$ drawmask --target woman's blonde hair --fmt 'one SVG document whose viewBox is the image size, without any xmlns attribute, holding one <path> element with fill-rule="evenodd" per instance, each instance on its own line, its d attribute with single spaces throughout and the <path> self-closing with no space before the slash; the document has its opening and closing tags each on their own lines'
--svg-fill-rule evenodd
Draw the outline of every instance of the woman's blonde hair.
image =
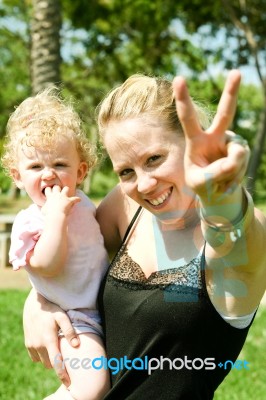
<svg viewBox="0 0 266 400">
<path fill-rule="evenodd" d="M 89 170 L 95 165 L 97 159 L 95 150 L 82 127 L 82 122 L 79 116 L 70 103 L 67 103 L 60 97 L 58 88 L 54 86 L 46 89 L 35 96 L 25 99 L 15 110 L 11 115 L 8 121 L 6 131 L 6 140 L 4 146 L 4 154 L 2 158 L 2 164 L 9 174 L 11 169 L 17 166 L 17 151 L 20 145 L 31 146 L 49 151 L 53 146 L 56 141 L 63 137 L 68 138 L 74 142 L 81 161 L 85 161 L 88 165 Z"/>
<path fill-rule="evenodd" d="M 182 128 L 177 115 L 174 95 L 171 81 L 161 77 L 153 77 L 140 74 L 135 74 L 130 77 L 121 85 L 111 91 L 103 100 L 96 109 L 99 134 L 103 140 L 105 131 L 110 121 L 121 121 L 130 118 L 136 118 L 142 116 L 150 117 L 158 121 L 158 117 L 166 129 L 182 134 Z M 209 123 L 209 119 L 203 108 L 194 102 L 194 105 L 198 115 L 199 120 L 202 126 L 206 127 Z"/>
</svg>

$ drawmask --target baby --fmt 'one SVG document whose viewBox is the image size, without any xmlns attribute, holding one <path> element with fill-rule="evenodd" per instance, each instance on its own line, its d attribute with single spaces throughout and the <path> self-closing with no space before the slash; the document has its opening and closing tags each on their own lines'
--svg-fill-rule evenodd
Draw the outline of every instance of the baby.
<svg viewBox="0 0 266 400">
<path fill-rule="evenodd" d="M 19 105 L 9 119 L 7 126 L 7 140 L 2 161 L 18 188 L 25 190 L 33 203 L 25 210 L 19 212 L 14 222 L 11 237 L 10 260 L 14 270 L 24 267 L 28 272 L 31 283 L 35 290 L 67 312 L 80 338 L 80 347 L 73 349 L 59 331 L 60 345 L 63 358 L 62 367 L 67 369 L 72 384 L 67 388 L 63 385 L 53 394 L 45 399 L 62 400 L 72 399 L 79 400 L 102 399 L 109 388 L 109 375 L 106 369 L 94 369 L 88 365 L 89 361 L 99 357 L 106 357 L 102 339 L 102 329 L 96 301 L 100 282 L 107 267 L 108 260 L 99 226 L 95 218 L 95 207 L 89 199 L 78 187 L 95 163 L 96 159 L 93 148 L 82 129 L 81 120 L 71 105 L 61 99 L 56 88 L 49 88 L 35 96 L 28 98 Z M 75 365 L 71 361 L 76 360 Z"/>
</svg>

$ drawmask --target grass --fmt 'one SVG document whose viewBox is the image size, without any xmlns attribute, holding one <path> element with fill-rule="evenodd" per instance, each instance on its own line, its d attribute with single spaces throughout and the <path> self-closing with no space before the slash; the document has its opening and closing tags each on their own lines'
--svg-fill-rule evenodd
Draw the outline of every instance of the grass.
<svg viewBox="0 0 266 400">
<path fill-rule="evenodd" d="M 245 344 L 238 358 L 238 359 L 244 361 L 245 359 L 248 363 L 249 370 L 243 369 L 239 370 L 233 369 L 226 378 L 222 385 L 218 389 L 213 400 L 265 400 L 266 392 L 265 370 L 266 366 L 265 358 L 266 340 L 266 308 L 261 307 L 258 311 L 256 318 L 250 330 Z"/>
<path fill-rule="evenodd" d="M 30 359 L 24 346 L 23 330 L 22 325 L 22 312 L 24 302 L 28 293 L 27 291 L 11 290 L 0 290 L 0 307 L 1 311 L 0 318 L 1 333 L 0 338 L 0 399 L 25 400 L 35 400 L 42 399 L 47 395 L 53 392 L 59 385 L 58 381 L 53 370 L 45 370 L 41 364 L 34 364 Z"/>
<path fill-rule="evenodd" d="M 0 398 L 10 400 L 38 400 L 53 392 L 58 386 L 58 381 L 53 370 L 47 370 L 40 364 L 32 363 L 24 346 L 22 322 L 22 315 L 23 305 L 29 291 L 11 290 L 0 290 L 0 307 L 1 311 L 0 318 L 1 333 L 0 338 Z M 261 308 L 258 313 L 254 323 L 250 330 L 247 340 L 241 353 L 239 359 L 248 361 L 250 370 L 232 370 L 229 375 L 217 391 L 214 400 L 265 400 L 266 387 L 265 372 L 266 322 L 266 308 Z"/>
</svg>

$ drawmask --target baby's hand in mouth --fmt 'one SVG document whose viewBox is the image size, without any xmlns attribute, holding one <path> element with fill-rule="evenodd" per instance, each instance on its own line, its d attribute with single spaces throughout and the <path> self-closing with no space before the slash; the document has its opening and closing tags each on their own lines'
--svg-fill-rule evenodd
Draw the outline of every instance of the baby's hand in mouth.
<svg viewBox="0 0 266 400">
<path fill-rule="evenodd" d="M 44 189 L 44 193 L 46 197 L 46 201 L 42 208 L 43 215 L 51 215 L 53 216 L 63 212 L 64 214 L 68 215 L 75 204 L 81 201 L 80 197 L 76 196 L 69 196 L 70 188 L 66 186 L 62 188 L 58 185 L 48 186 Z"/>
<path fill-rule="evenodd" d="M 43 189 L 43 193 L 47 198 L 47 194 L 48 195 L 52 193 L 57 193 L 61 192 L 61 189 L 59 185 L 55 185 L 51 186 L 47 186 Z"/>
</svg>

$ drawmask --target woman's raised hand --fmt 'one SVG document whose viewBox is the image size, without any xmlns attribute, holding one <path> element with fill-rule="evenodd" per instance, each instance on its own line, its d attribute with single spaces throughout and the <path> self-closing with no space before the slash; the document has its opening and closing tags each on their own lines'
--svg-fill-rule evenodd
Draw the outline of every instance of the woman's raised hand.
<svg viewBox="0 0 266 400">
<path fill-rule="evenodd" d="M 236 108 L 238 90 L 240 85 L 241 77 L 240 72 L 236 70 L 232 70 L 228 76 L 225 85 L 217 110 L 216 114 L 210 126 L 205 130 L 201 127 L 197 113 L 188 91 L 185 80 L 181 77 L 175 77 L 173 84 L 177 111 L 184 133 L 186 141 L 186 147 L 184 159 L 185 167 L 185 176 L 187 185 L 197 194 L 202 197 L 210 198 L 210 192 L 220 194 L 228 191 L 232 191 L 242 180 L 245 174 L 249 158 L 250 151 L 244 140 L 240 137 L 232 132 L 228 131 L 233 120 Z"/>
</svg>

